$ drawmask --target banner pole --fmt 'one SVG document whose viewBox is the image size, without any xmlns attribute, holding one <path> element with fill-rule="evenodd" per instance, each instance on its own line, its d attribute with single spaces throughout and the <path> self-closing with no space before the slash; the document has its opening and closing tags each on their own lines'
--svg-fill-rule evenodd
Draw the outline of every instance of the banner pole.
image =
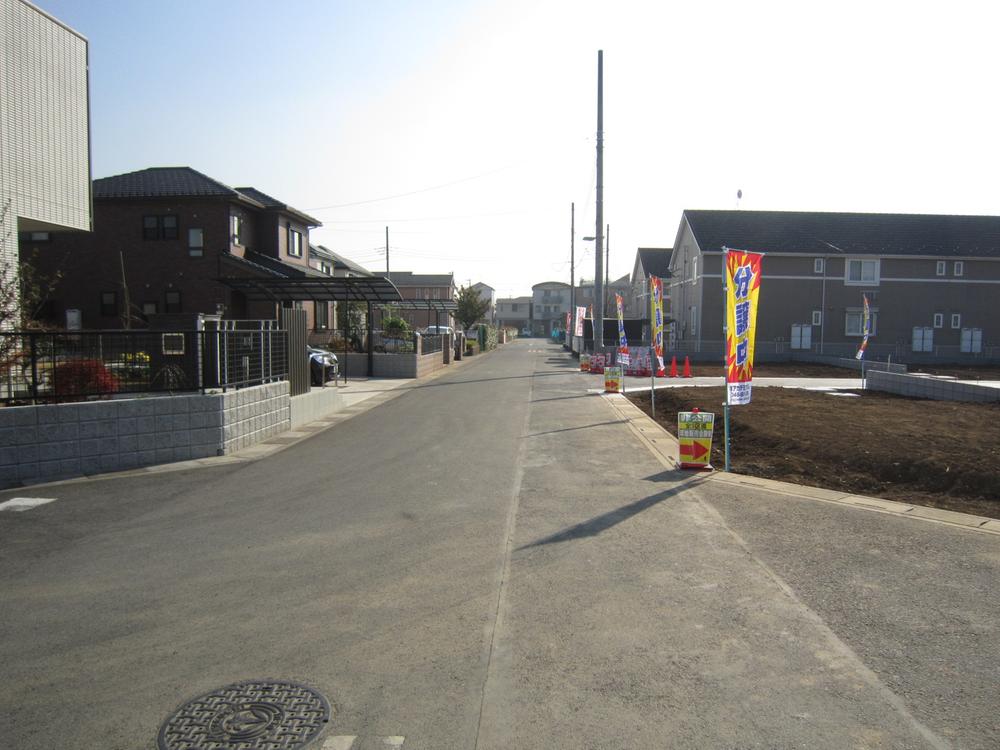
<svg viewBox="0 0 1000 750">
<path fill-rule="evenodd" d="M 655 291 L 653 287 L 652 276 L 650 273 L 648 286 L 650 298 L 650 340 L 649 357 L 651 376 L 651 390 L 650 394 L 651 402 L 651 416 L 655 421 L 655 370 L 653 366 L 653 361 L 655 357 Z"/>
<path fill-rule="evenodd" d="M 725 472 L 730 472 L 730 416 L 729 411 L 730 403 L 728 383 L 728 376 L 729 372 L 727 359 L 728 333 L 728 289 L 727 285 L 728 267 L 728 247 L 722 246 L 722 282 L 724 309 L 723 324 L 723 355 L 725 396 L 724 411 L 724 434 Z"/>
</svg>

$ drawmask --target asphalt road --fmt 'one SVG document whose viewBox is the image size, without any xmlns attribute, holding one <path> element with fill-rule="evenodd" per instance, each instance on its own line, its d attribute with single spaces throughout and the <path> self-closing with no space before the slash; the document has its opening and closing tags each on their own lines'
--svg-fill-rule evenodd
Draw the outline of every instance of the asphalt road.
<svg viewBox="0 0 1000 750">
<path fill-rule="evenodd" d="M 475 359 L 264 460 L 173 473 L 104 479 L 1 492 L 0 503 L 14 496 L 51 497 L 56 501 L 21 513 L 0 512 L 0 748 L 153 748 L 160 724 L 186 700 L 231 682 L 254 678 L 281 678 L 311 685 L 330 699 L 334 716 L 315 747 L 375 748 L 392 736 L 405 750 L 455 748 L 986 748 L 1000 747 L 1000 597 L 992 584 L 1000 571 L 1000 537 L 700 480 L 669 471 L 638 440 L 558 346 L 527 339 Z"/>
</svg>

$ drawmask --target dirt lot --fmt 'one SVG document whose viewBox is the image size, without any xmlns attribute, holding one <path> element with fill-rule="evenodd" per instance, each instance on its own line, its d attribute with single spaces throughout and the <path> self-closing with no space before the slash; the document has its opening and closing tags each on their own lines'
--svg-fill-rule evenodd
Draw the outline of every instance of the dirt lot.
<svg viewBox="0 0 1000 750">
<path fill-rule="evenodd" d="M 861 378 L 861 371 L 820 364 L 787 362 L 789 363 L 759 363 L 754 366 L 754 377 L 811 377 L 834 378 Z M 910 366 L 909 372 L 949 376 L 964 380 L 1000 380 L 1000 367 L 937 366 L 921 366 Z M 721 377 L 723 373 L 722 365 L 700 363 L 691 365 L 693 377 Z M 678 373 L 683 371 L 683 359 L 678 364 Z M 669 371 L 669 360 L 666 369 Z"/>
<path fill-rule="evenodd" d="M 731 470 L 744 474 L 1000 518 L 1000 406 L 909 399 L 871 391 L 858 391 L 859 397 L 831 396 L 821 392 L 755 386 L 751 405 L 731 407 Z M 656 419 L 675 436 L 677 411 L 696 407 L 716 414 L 712 462 L 717 467 L 724 466 L 722 402 L 725 394 L 722 387 L 657 389 L 656 395 Z M 649 391 L 628 393 L 628 398 L 649 414 Z M 755 376 L 764 377 L 764 372 L 755 369 Z"/>
</svg>

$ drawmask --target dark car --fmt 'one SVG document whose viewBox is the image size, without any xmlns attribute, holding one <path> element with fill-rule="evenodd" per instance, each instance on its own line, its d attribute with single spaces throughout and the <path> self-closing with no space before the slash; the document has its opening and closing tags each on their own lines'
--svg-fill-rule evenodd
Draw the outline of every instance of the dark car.
<svg viewBox="0 0 1000 750">
<path fill-rule="evenodd" d="M 307 345 L 310 367 L 311 383 L 315 386 L 324 385 L 327 381 L 337 379 L 339 372 L 339 361 L 335 353 L 321 348 Z"/>
</svg>

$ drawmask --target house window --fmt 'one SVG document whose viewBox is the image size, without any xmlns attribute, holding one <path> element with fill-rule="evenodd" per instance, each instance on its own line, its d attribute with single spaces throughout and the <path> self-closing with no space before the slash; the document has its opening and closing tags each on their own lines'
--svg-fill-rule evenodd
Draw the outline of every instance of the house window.
<svg viewBox="0 0 1000 750">
<path fill-rule="evenodd" d="M 27 239 L 31 242 L 35 243 L 42 242 L 49 242 L 51 239 L 50 233 L 46 231 L 38 231 L 36 232 L 31 232 L 27 233 Z"/>
<path fill-rule="evenodd" d="M 936 276 L 946 276 L 946 261 L 936 261 Z"/>
<path fill-rule="evenodd" d="M 200 228 L 190 228 L 188 231 L 188 241 L 189 255 L 192 257 L 201 257 L 203 254 L 203 230 Z"/>
<path fill-rule="evenodd" d="M 112 291 L 108 292 L 101 292 L 100 299 L 100 314 L 105 317 L 113 317 L 118 315 L 117 292 Z"/>
<path fill-rule="evenodd" d="M 548 298 L 550 297 L 550 291 L 552 290 L 546 290 L 548 289 L 544 290 L 543 291 L 543 298 L 547 299 Z"/>
<path fill-rule="evenodd" d="M 693 257 L 691 266 L 692 272 L 691 279 L 696 280 L 697 278 L 697 273 L 698 259 Z"/>
<path fill-rule="evenodd" d="M 867 284 L 878 285 L 879 281 L 879 260 L 871 260 L 853 259 L 846 262 L 845 283 L 858 285 Z"/>
<path fill-rule="evenodd" d="M 953 268 L 953 275 L 957 277 L 963 276 L 964 272 L 964 265 L 963 261 L 955 261 Z"/>
<path fill-rule="evenodd" d="M 320 270 L 324 273 L 328 275 L 332 275 L 332 265 L 327 262 L 320 262 Z"/>
<path fill-rule="evenodd" d="M 153 301 L 147 301 L 142 303 L 141 307 L 143 316 L 155 315 L 158 311 L 158 306 L 157 302 Z"/>
<path fill-rule="evenodd" d="M 812 326 L 818 326 L 822 325 L 822 311 L 818 310 L 814 310 L 812 313 Z"/>
<path fill-rule="evenodd" d="M 943 328 L 943 313 L 935 313 L 933 316 L 933 328 L 938 329 Z"/>
<path fill-rule="evenodd" d="M 971 329 L 967 328 L 961 329 L 960 346 L 960 353 L 982 353 L 982 329 L 976 328 Z"/>
<path fill-rule="evenodd" d="M 317 301 L 315 304 L 315 330 L 323 330 L 329 328 L 329 303 L 326 301 Z"/>
<path fill-rule="evenodd" d="M 845 321 L 845 335 L 850 336 L 863 336 L 864 332 L 863 327 L 863 310 L 848 308 L 846 312 Z M 877 332 L 878 311 L 874 309 L 870 309 L 870 330 L 869 335 L 874 336 Z"/>
<path fill-rule="evenodd" d="M 288 255 L 296 257 L 302 257 L 302 233 L 298 231 L 294 230 L 289 227 L 288 232 Z"/>
<path fill-rule="evenodd" d="M 244 240 L 243 233 L 244 225 L 243 218 L 238 215 L 231 215 L 231 239 L 233 244 L 242 246 Z"/>
<path fill-rule="evenodd" d="M 825 263 L 823 258 L 815 258 L 814 261 L 814 273 L 824 273 Z"/>
<path fill-rule="evenodd" d="M 165 313 L 169 314 L 173 314 L 182 312 L 181 299 L 181 293 L 178 291 L 167 291 L 164 298 L 165 304 Z"/>
<path fill-rule="evenodd" d="M 951 314 L 951 329 L 961 329 L 961 315 L 957 313 Z"/>
<path fill-rule="evenodd" d="M 178 237 L 178 220 L 176 216 L 172 215 L 148 215 L 143 217 L 143 240 L 176 240 Z"/>
<path fill-rule="evenodd" d="M 914 352 L 933 352 L 933 329 L 925 327 L 914 327 L 912 335 L 912 343 L 911 347 Z"/>
<path fill-rule="evenodd" d="M 516 303 L 512 303 L 510 307 L 511 308 L 511 312 L 518 312 L 518 307 L 520 306 Z"/>
<path fill-rule="evenodd" d="M 178 220 L 176 216 L 171 215 L 161 216 L 160 228 L 161 232 L 161 238 L 165 240 L 174 240 L 178 239 Z"/>
</svg>

